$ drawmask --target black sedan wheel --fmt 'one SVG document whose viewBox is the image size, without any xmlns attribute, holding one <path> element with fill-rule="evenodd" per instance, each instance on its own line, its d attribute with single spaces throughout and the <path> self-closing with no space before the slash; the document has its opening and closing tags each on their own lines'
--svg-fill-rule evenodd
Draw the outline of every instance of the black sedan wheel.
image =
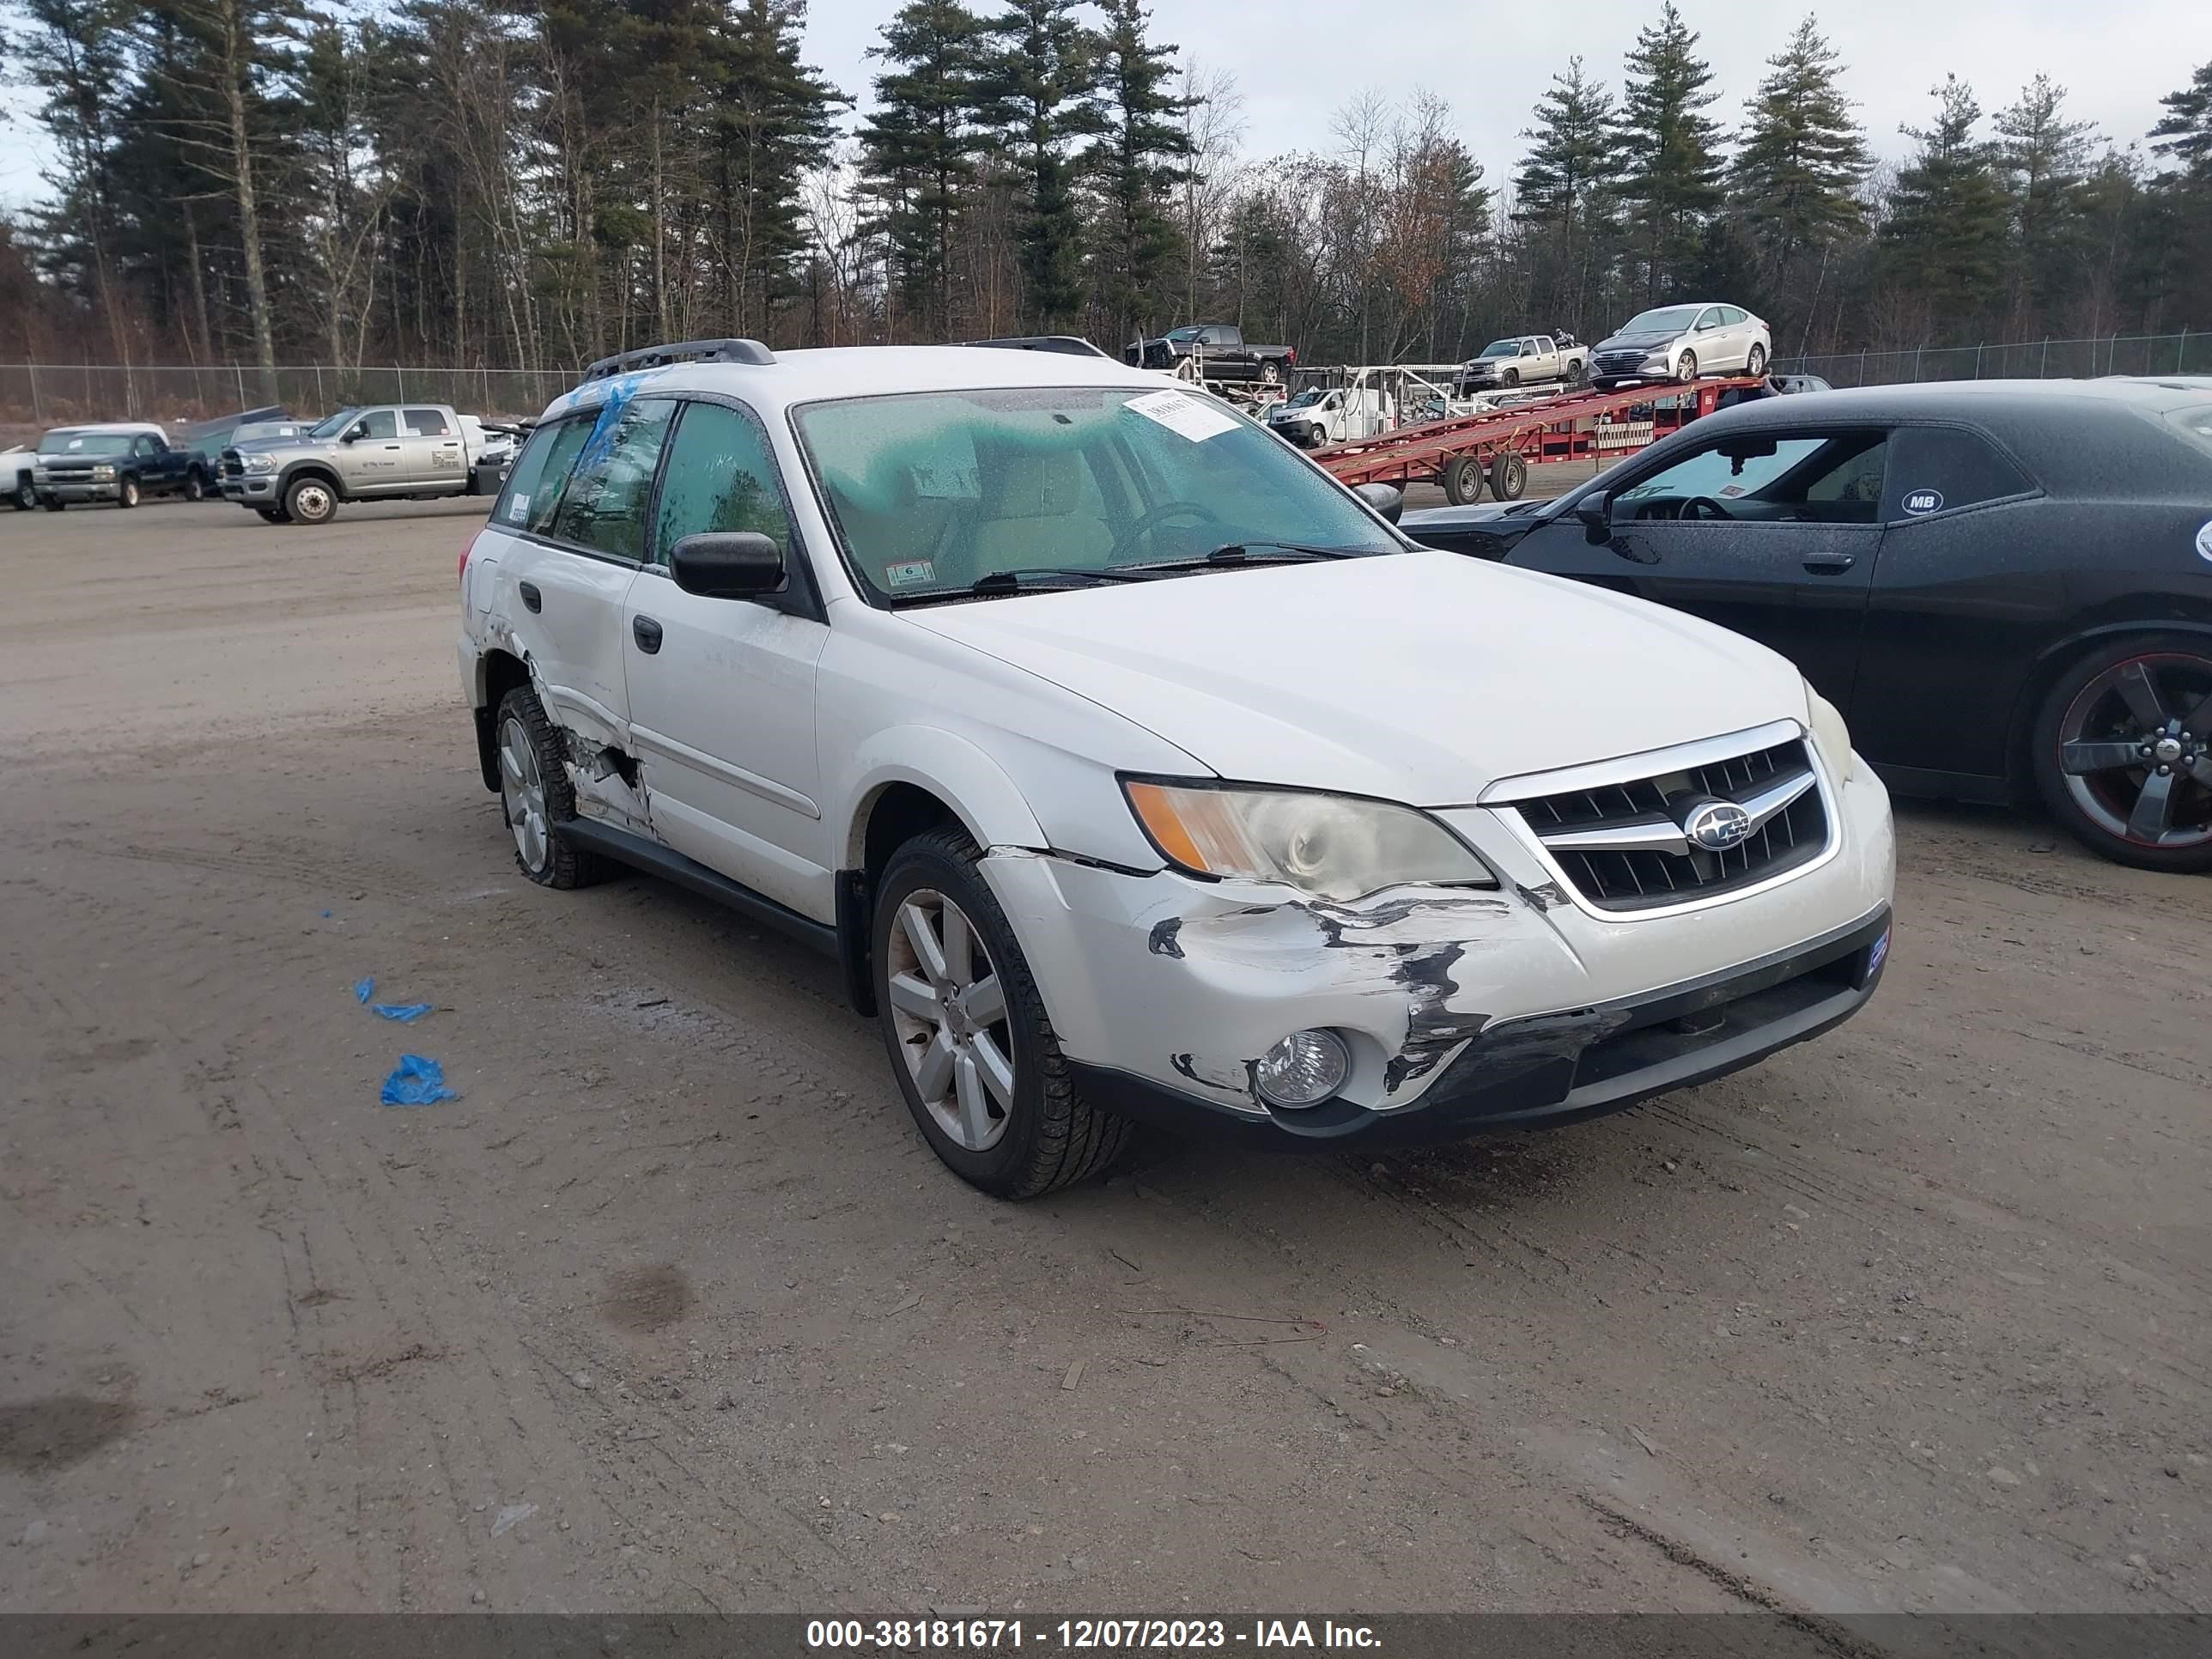
<svg viewBox="0 0 2212 1659">
<path fill-rule="evenodd" d="M 2131 637 L 2105 647 L 2069 669 L 2047 695 L 2034 737 L 2038 784 L 2052 811 L 2075 836 L 2108 859 L 2143 868 L 2177 872 L 2212 871 L 2212 642 L 2184 635 Z"/>
</svg>

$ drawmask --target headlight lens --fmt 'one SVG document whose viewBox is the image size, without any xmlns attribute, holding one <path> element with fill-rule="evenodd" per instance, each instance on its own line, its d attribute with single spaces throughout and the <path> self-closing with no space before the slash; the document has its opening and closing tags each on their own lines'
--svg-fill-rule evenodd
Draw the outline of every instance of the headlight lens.
<svg viewBox="0 0 2212 1659">
<path fill-rule="evenodd" d="M 1498 880 L 1475 854 L 1438 822 L 1410 807 L 1308 791 L 1236 788 L 1204 783 L 1124 781 L 1124 789 L 1133 812 L 1162 856 L 1178 867 L 1196 874 L 1285 883 L 1321 897 L 1348 902 L 1393 885 L 1416 884 L 1495 888 Z"/>
<path fill-rule="evenodd" d="M 100 465 L 94 467 L 91 476 L 96 480 L 112 480 L 116 475 L 116 470 L 112 465 Z"/>
<path fill-rule="evenodd" d="M 242 470 L 246 473 L 258 475 L 272 472 L 276 469 L 274 456 L 268 454 L 248 454 L 241 457 Z"/>
<path fill-rule="evenodd" d="M 33 466 L 32 475 L 34 483 L 50 483 L 51 476 L 48 469 L 43 466 Z"/>
<path fill-rule="evenodd" d="M 1839 711 L 1807 683 L 1806 689 L 1814 741 L 1839 782 L 1847 781 L 1854 775 L 1855 759 L 1847 726 Z"/>
</svg>

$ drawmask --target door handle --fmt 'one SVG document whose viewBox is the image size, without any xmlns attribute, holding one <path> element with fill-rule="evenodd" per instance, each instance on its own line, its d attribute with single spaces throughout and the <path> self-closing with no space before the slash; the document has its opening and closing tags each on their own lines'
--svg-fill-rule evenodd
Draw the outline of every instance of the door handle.
<svg viewBox="0 0 2212 1659">
<path fill-rule="evenodd" d="M 1848 571 L 1856 565 L 1856 556 L 1838 555 L 1808 558 L 1802 561 L 1802 567 L 1809 574 L 1838 574 Z"/>
<path fill-rule="evenodd" d="M 647 654 L 656 654 L 660 648 L 664 635 L 663 626 L 653 618 L 640 615 L 632 617 L 632 631 L 639 648 Z"/>
<path fill-rule="evenodd" d="M 526 609 L 535 615 L 542 611 L 542 596 L 538 587 L 531 582 L 523 581 L 519 584 L 519 591 Z"/>
</svg>

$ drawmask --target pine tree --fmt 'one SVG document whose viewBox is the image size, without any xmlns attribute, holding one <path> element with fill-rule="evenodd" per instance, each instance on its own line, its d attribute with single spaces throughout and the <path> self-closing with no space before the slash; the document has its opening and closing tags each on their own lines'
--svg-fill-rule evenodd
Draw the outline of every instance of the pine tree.
<svg viewBox="0 0 2212 1659">
<path fill-rule="evenodd" d="M 1702 219 L 1721 204 L 1723 164 L 1717 152 L 1723 136 L 1716 123 L 1700 112 L 1717 100 L 1711 65 L 1692 54 L 1699 36 L 1689 29 L 1672 0 L 1666 0 L 1657 23 L 1643 30 L 1626 61 L 1627 78 L 1619 125 L 1626 167 L 1622 191 L 1635 225 L 1645 270 L 1645 300 L 1652 302 L 1682 276 L 1699 243 Z"/>
<path fill-rule="evenodd" d="M 1731 170 L 1731 188 L 1758 253 L 1769 292 L 1787 296 L 1793 267 L 1802 254 L 1822 250 L 1865 231 L 1865 212 L 1856 191 L 1870 164 L 1867 145 L 1838 83 L 1839 54 L 1819 33 L 1815 19 L 1809 15 L 1801 22 L 1786 48 L 1768 61 L 1770 72 L 1747 106 L 1747 125 Z"/>
<path fill-rule="evenodd" d="M 775 301 L 793 291 L 794 264 L 807 245 L 799 185 L 805 173 L 823 162 L 836 136 L 835 112 L 848 100 L 801 58 L 805 0 L 737 0 L 716 24 L 712 82 L 713 144 L 710 191 L 718 227 L 726 327 L 734 333 L 768 332 L 768 313 Z"/>
<path fill-rule="evenodd" d="M 1185 105 L 1173 92 L 1175 46 L 1154 43 L 1146 37 L 1149 14 L 1137 0 L 1105 0 L 1106 25 L 1100 41 L 1100 82 L 1106 115 L 1105 132 L 1088 152 L 1104 210 L 1098 234 L 1099 295 L 1106 311 L 1109 337 L 1117 341 L 1147 328 L 1164 303 L 1164 278 L 1173 263 L 1179 235 L 1168 204 L 1191 144 L 1177 118 Z"/>
<path fill-rule="evenodd" d="M 1067 328 L 1083 302 L 1080 258 L 1081 223 L 1068 157 L 1073 141 L 1104 131 L 1106 121 L 1097 103 L 1098 44 L 1073 14 L 1077 0 L 1012 0 L 1009 9 L 988 25 L 992 44 L 981 76 L 984 123 L 1004 135 L 1022 167 L 1025 180 L 1017 231 L 1018 261 L 1024 284 L 1023 313 L 1030 325 L 1044 333 Z"/>
<path fill-rule="evenodd" d="M 1973 134 L 1982 114 L 1969 86 L 1954 76 L 1931 92 L 1938 105 L 1936 118 L 1928 129 L 1902 128 L 1919 146 L 1914 159 L 1900 170 L 1891 194 L 1883 233 L 1893 270 L 1917 296 L 1938 331 L 1971 322 L 1988 315 L 1987 298 L 1996 282 L 2003 252 L 2006 204 L 1988 147 Z"/>
<path fill-rule="evenodd" d="M 1584 73 L 1582 58 L 1575 55 L 1534 108 L 1535 125 L 1519 134 L 1532 143 L 1515 177 L 1516 217 L 1554 234 L 1569 234 L 1603 220 L 1612 210 L 1611 196 L 1620 177 L 1621 165 L 1612 95 Z"/>
<path fill-rule="evenodd" d="M 874 83 L 879 106 L 862 131 L 863 167 L 890 245 L 894 276 L 906 305 L 931 338 L 946 339 L 951 328 L 951 285 L 963 188 L 972 177 L 985 138 L 977 123 L 985 24 L 956 0 L 910 0 L 882 30 L 884 43 L 868 52 L 896 67 Z"/>
<path fill-rule="evenodd" d="M 2011 331 L 2033 330 L 2045 307 L 2063 282 L 2081 234 L 2080 191 L 2089 165 L 2093 123 L 2067 121 L 2062 113 L 2065 90 L 2041 74 L 2023 88 L 2018 100 L 1996 116 L 1993 158 L 2010 202 L 2011 235 L 2006 285 Z"/>
<path fill-rule="evenodd" d="M 2167 113 L 2151 131 L 2153 151 L 2177 157 L 2190 173 L 2212 173 L 2212 61 L 2197 69 L 2190 86 L 2163 96 L 2160 101 Z"/>
</svg>

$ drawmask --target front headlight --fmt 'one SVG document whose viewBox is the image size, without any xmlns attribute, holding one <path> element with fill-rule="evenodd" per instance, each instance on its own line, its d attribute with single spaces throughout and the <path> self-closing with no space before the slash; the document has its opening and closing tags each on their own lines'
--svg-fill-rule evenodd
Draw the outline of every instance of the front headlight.
<svg viewBox="0 0 2212 1659">
<path fill-rule="evenodd" d="M 272 472 L 276 469 L 274 456 L 268 454 L 252 454 L 241 457 L 242 471 L 249 474 L 260 475 Z"/>
<path fill-rule="evenodd" d="M 51 483 L 51 476 L 47 468 L 41 466 L 34 466 L 31 473 L 34 483 Z"/>
<path fill-rule="evenodd" d="M 1838 709 L 1812 688 L 1808 681 L 1806 687 L 1814 742 L 1838 782 L 1848 781 L 1855 773 L 1855 757 L 1847 726 Z"/>
<path fill-rule="evenodd" d="M 1285 883 L 1321 897 L 1348 902 L 1390 886 L 1410 884 L 1495 888 L 1498 878 L 1468 847 L 1442 824 L 1412 807 L 1302 790 L 1239 788 L 1202 782 L 1124 780 L 1124 790 L 1134 814 L 1159 853 L 1174 866 L 1193 874 Z"/>
<path fill-rule="evenodd" d="M 92 476 L 94 480 L 100 481 L 112 480 L 116 476 L 116 468 L 111 465 L 100 465 L 94 467 Z"/>
</svg>

